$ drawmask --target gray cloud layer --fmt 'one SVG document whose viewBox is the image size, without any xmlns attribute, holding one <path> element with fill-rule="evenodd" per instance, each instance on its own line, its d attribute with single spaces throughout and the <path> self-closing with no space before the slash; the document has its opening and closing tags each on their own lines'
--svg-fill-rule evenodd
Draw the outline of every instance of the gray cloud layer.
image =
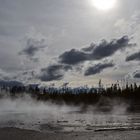
<svg viewBox="0 0 140 140">
<path fill-rule="evenodd" d="M 21 52 L 18 53 L 21 55 L 25 55 L 31 59 L 32 61 L 33 59 L 33 58 L 37 52 L 46 47 L 45 42 L 45 40 L 44 39 L 38 40 L 32 39 L 34 38 L 29 38 L 27 41 L 26 45 L 26 49 L 25 47 Z"/>
<path fill-rule="evenodd" d="M 59 55 L 61 51 L 67 50 L 67 54 L 65 51 L 59 58 L 60 62 L 62 62 L 57 64 L 69 64 L 75 68 L 75 65 L 81 63 L 88 61 L 100 60 L 101 59 L 113 55 L 116 51 L 127 47 L 121 47 L 130 44 L 128 37 L 122 37 L 122 35 L 129 35 L 134 37 L 134 41 L 138 44 L 137 48 L 139 47 L 140 41 L 140 11 L 139 13 L 140 5 L 140 0 L 118 0 L 119 4 L 115 6 L 116 7 L 109 12 L 106 12 L 98 10 L 89 2 L 85 0 L 73 0 L 69 1 L 65 0 L 11 0 L 0 0 L 0 68 L 9 73 L 6 77 L 10 78 L 14 75 L 19 75 L 17 80 L 22 78 L 18 78 L 22 76 L 24 80 L 27 75 L 23 77 L 21 70 L 22 71 L 31 70 L 37 71 L 43 67 L 47 67 L 48 63 L 54 61 L 51 59 Z M 111 80 L 122 78 L 122 76 L 117 75 L 126 75 L 130 70 L 135 72 L 135 67 L 139 68 L 138 64 L 132 63 L 134 64 L 128 63 L 128 65 L 123 67 L 118 64 L 120 69 L 114 73 L 117 77 L 113 78 L 113 72 L 110 72 L 109 79 L 113 79 Z M 25 47 L 21 49 L 18 47 L 23 45 L 21 41 L 25 40 L 25 37 L 32 38 L 36 40 L 42 38 L 47 39 L 47 46 L 49 46 L 48 50 L 49 51 L 45 52 L 46 48 L 40 48 L 40 44 L 36 45 L 36 41 L 28 44 L 28 43 L 24 45 Z M 92 44 L 88 47 L 82 49 L 76 49 L 70 50 L 75 47 L 80 48 L 84 44 L 90 43 L 92 39 L 97 40 L 104 38 L 102 37 L 110 38 L 114 37 L 119 35 L 120 39 L 116 39 L 113 41 L 108 41 L 104 40 L 99 44 Z M 119 59 L 117 57 L 113 57 L 115 63 L 123 63 L 124 58 L 124 54 L 122 53 Z M 70 80 L 77 81 L 77 78 L 71 76 Z M 133 54 L 135 49 L 132 49 L 131 52 Z M 3 72 L 1 77 L 5 77 Z M 29 78 L 34 76 L 29 74 Z M 31 63 L 37 61 L 39 63 Z M 120 43 L 121 41 L 125 43 Z M 17 53 L 20 52 L 20 55 Z"/>
<path fill-rule="evenodd" d="M 61 55 L 60 54 L 58 62 L 57 64 L 48 66 L 47 68 L 41 69 L 41 73 L 39 77 L 40 80 L 43 81 L 48 81 L 59 80 L 63 79 L 65 72 L 67 72 L 70 68 L 71 70 L 73 65 L 74 67 L 76 64 L 83 63 L 83 62 L 89 60 L 87 61 L 96 60 L 100 60 L 107 57 L 112 55 L 118 50 L 120 50 L 127 47 L 135 45 L 128 42 L 131 40 L 127 37 L 129 36 L 124 36 L 119 39 L 113 39 L 112 41 L 108 42 L 105 40 L 104 40 L 98 45 L 92 44 L 88 47 L 80 50 L 73 49 L 69 51 L 65 52 Z M 100 63 L 92 67 L 90 67 L 86 70 L 84 74 L 85 76 L 94 75 L 100 73 L 105 69 L 114 66 L 114 64 L 110 62 L 111 63 Z"/>
<path fill-rule="evenodd" d="M 100 73 L 105 69 L 110 67 L 114 67 L 114 64 L 112 63 L 103 63 L 105 64 L 98 63 L 100 64 L 96 64 L 95 66 L 90 67 L 86 70 L 84 75 L 87 76 L 92 75 L 96 75 L 94 74 Z"/>
<path fill-rule="evenodd" d="M 57 64 L 55 65 L 51 65 L 46 68 L 41 69 L 41 73 L 39 77 L 40 80 L 43 81 L 47 81 L 60 80 L 64 77 L 65 71 L 69 71 L 67 70 L 71 69 L 71 67 L 67 65 L 68 66 L 65 65 Z"/>
<path fill-rule="evenodd" d="M 102 40 L 102 41 L 99 45 L 91 44 L 91 46 L 87 48 L 83 48 L 83 49 L 79 51 L 80 50 L 73 49 L 69 51 L 65 52 L 61 55 L 59 56 L 60 62 L 61 63 L 72 65 L 74 65 L 85 61 L 98 60 L 108 57 L 112 55 L 117 51 L 125 48 L 128 47 L 135 45 L 136 44 L 133 44 L 129 43 L 130 40 L 128 36 L 124 36 L 118 39 L 113 39 L 112 41 L 108 42 L 106 40 Z"/>
<path fill-rule="evenodd" d="M 138 53 L 135 53 L 131 55 L 126 58 L 126 61 L 129 61 L 140 60 L 140 52 L 136 52 Z"/>
</svg>

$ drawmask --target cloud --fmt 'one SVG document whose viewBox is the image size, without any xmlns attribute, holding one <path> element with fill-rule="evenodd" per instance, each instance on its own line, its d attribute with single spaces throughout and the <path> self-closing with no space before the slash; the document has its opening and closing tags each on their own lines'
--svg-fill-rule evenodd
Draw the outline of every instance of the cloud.
<svg viewBox="0 0 140 140">
<path fill-rule="evenodd" d="M 113 39 L 112 41 L 108 42 L 105 40 L 102 41 L 93 51 L 91 55 L 91 60 L 92 58 L 95 59 L 101 59 L 105 57 L 111 56 L 112 55 L 117 51 L 120 49 L 122 49 L 126 47 L 128 47 L 133 45 L 135 44 L 129 44 L 130 38 L 129 40 L 128 36 L 123 36 L 122 38 L 118 39 Z"/>
<path fill-rule="evenodd" d="M 41 69 L 41 73 L 39 77 L 40 80 L 43 81 L 47 81 L 60 80 L 64 77 L 65 71 L 69 71 L 67 70 L 72 69 L 71 66 L 58 64 L 54 64 L 56 65 L 51 65 L 46 68 Z"/>
<path fill-rule="evenodd" d="M 26 48 L 25 48 L 20 52 L 18 53 L 21 55 L 25 55 L 29 58 L 31 59 L 29 60 L 32 60 L 35 61 L 33 60 L 37 61 L 37 58 L 33 59 L 35 58 L 33 58 L 37 52 L 46 47 L 45 40 L 46 39 L 35 40 L 37 39 L 30 38 L 28 40 L 27 38 Z"/>
<path fill-rule="evenodd" d="M 81 49 L 85 52 L 89 52 L 93 51 L 93 49 L 97 46 L 93 43 L 90 43 L 92 44 L 88 47 L 87 47 Z"/>
<path fill-rule="evenodd" d="M 65 52 L 61 55 L 59 57 L 61 63 L 72 65 L 77 64 L 86 60 L 87 60 L 87 54 L 85 52 L 79 51 L 75 49 L 73 49 L 67 52 Z"/>
<path fill-rule="evenodd" d="M 112 63 L 107 63 L 103 64 L 99 63 L 100 64 L 96 64 L 95 66 L 90 67 L 86 70 L 84 75 L 87 76 L 92 75 L 96 75 L 94 74 L 100 73 L 105 69 L 110 67 L 114 67 L 114 64 Z"/>
<path fill-rule="evenodd" d="M 58 60 L 56 63 L 56 64 L 49 65 L 48 67 L 44 68 L 41 69 L 39 74 L 37 74 L 36 78 L 42 81 L 48 81 L 61 80 L 64 78 L 65 74 L 68 70 L 72 70 L 73 66 L 74 66 L 77 64 L 82 63 L 86 61 L 98 60 L 102 60 L 102 59 L 110 56 L 114 54 L 117 50 L 121 50 L 126 48 L 127 47 L 135 45 L 136 44 L 133 44 L 129 43 L 130 40 L 128 36 L 124 36 L 118 39 L 114 39 L 109 42 L 105 41 L 107 40 L 101 40 L 103 41 L 99 44 L 94 44 L 92 43 L 89 47 L 83 48 L 80 50 L 75 49 L 71 49 L 70 51 L 65 52 L 59 56 Z M 22 54 L 23 54 L 30 58 L 30 60 L 34 60 L 34 58 L 37 62 L 36 53 L 41 49 L 45 47 L 44 42 L 44 40 L 40 40 L 28 39 L 27 43 L 27 47 L 23 50 L 22 49 Z M 98 64 L 93 67 L 89 67 L 84 74 L 85 76 L 92 75 L 102 72 L 104 69 L 115 66 L 114 65 L 114 64 L 106 62 L 103 62 L 103 64 L 101 63 Z"/>
<path fill-rule="evenodd" d="M 99 44 L 95 45 L 96 44 L 91 44 L 90 47 L 84 48 L 83 49 L 79 51 L 80 50 L 73 49 L 69 51 L 65 52 L 61 55 L 59 57 L 59 62 L 64 64 L 75 65 L 85 61 L 97 60 L 101 60 L 102 59 L 110 56 L 114 54 L 116 51 L 124 49 L 131 46 L 135 45 L 137 44 L 133 44 L 129 43 L 130 40 L 128 36 L 124 36 L 118 39 L 114 39 L 109 42 L 105 41 L 107 40 L 101 40 L 103 41 Z"/>
<path fill-rule="evenodd" d="M 117 21 L 114 26 L 116 27 L 117 32 L 122 34 L 126 34 L 126 33 L 130 35 L 133 35 L 134 38 L 137 38 L 139 35 L 140 25 L 139 27 L 140 23 L 140 13 L 139 9 L 137 12 L 136 10 L 132 12 L 134 13 L 128 17 L 130 18 L 125 18 L 125 17 L 118 20 Z"/>
<path fill-rule="evenodd" d="M 136 78 L 140 78 L 140 72 L 136 72 L 138 73 L 134 73 L 133 77 Z"/>
<path fill-rule="evenodd" d="M 15 74 L 15 73 L 11 72 L 12 71 L 7 71 L 0 68 L 0 81 L 12 81 L 17 80 L 13 78 Z M 17 74 L 18 73 L 16 73 L 16 74 Z"/>
<path fill-rule="evenodd" d="M 131 55 L 126 58 L 126 61 L 131 61 L 138 60 L 136 61 L 140 60 L 140 52 L 137 52 Z"/>
</svg>

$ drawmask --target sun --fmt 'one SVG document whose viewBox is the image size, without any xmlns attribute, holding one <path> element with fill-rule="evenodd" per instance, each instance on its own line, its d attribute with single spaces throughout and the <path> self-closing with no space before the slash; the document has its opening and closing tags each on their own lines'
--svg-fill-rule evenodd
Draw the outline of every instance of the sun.
<svg viewBox="0 0 140 140">
<path fill-rule="evenodd" d="M 92 0 L 92 2 L 93 6 L 97 8 L 99 10 L 109 10 L 113 8 L 115 6 L 116 0 Z"/>
</svg>

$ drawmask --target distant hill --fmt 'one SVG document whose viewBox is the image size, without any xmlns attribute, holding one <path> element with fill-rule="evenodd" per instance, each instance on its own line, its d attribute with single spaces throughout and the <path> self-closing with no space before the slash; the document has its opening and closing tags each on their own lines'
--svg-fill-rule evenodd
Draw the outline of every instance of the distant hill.
<svg viewBox="0 0 140 140">
<path fill-rule="evenodd" d="M 0 80 L 0 87 L 6 86 L 7 87 L 20 86 L 24 86 L 22 82 L 16 81 L 12 81 Z"/>
</svg>

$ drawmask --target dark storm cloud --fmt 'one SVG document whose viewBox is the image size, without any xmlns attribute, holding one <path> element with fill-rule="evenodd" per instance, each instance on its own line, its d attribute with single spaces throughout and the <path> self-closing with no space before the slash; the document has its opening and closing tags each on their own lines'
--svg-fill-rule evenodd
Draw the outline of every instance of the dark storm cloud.
<svg viewBox="0 0 140 140">
<path fill-rule="evenodd" d="M 93 51 L 93 50 L 96 45 L 92 43 L 89 47 L 82 48 L 83 51 L 85 52 L 89 52 Z"/>
<path fill-rule="evenodd" d="M 122 49 L 126 47 L 128 47 L 134 45 L 134 44 L 129 43 L 130 40 L 128 36 L 123 36 L 122 38 L 118 39 L 113 39 L 112 41 L 108 42 L 105 40 L 102 41 L 93 51 L 90 57 L 92 58 L 90 59 L 101 59 L 105 57 L 111 56 L 112 55 L 117 51 L 120 49 Z"/>
<path fill-rule="evenodd" d="M 26 47 L 26 48 L 22 50 L 19 54 L 21 55 L 25 55 L 30 58 L 32 59 L 30 60 L 35 60 L 31 58 L 34 57 L 37 52 L 46 47 L 45 42 L 45 40 L 44 39 L 38 40 L 32 39 L 34 38 L 30 38 L 27 40 Z"/>
<path fill-rule="evenodd" d="M 66 52 L 65 52 L 61 55 L 59 57 L 61 63 L 72 65 L 77 64 L 86 60 L 87 60 L 87 54 L 84 52 L 74 49 L 71 50 Z"/>
<path fill-rule="evenodd" d="M 63 79 L 65 72 L 65 71 L 69 71 L 67 70 L 72 69 L 71 66 L 64 65 L 58 64 L 54 65 L 51 65 L 46 68 L 41 69 L 41 73 L 39 77 L 40 80 L 43 81 L 48 81 L 59 80 Z"/>
<path fill-rule="evenodd" d="M 140 72 L 136 72 L 138 73 L 134 73 L 133 77 L 136 78 L 140 78 Z"/>
<path fill-rule="evenodd" d="M 108 63 L 102 64 L 100 63 L 92 67 L 90 67 L 86 70 L 84 75 L 87 76 L 92 75 L 96 75 L 94 74 L 100 73 L 105 69 L 110 67 L 114 67 L 114 64 L 112 63 Z"/>
<path fill-rule="evenodd" d="M 140 60 L 140 52 L 136 52 L 138 53 L 135 53 L 131 55 L 126 58 L 126 61 L 129 61 Z"/>
<path fill-rule="evenodd" d="M 83 48 L 83 49 L 79 51 L 80 50 L 73 49 L 69 51 L 65 52 L 61 55 L 59 56 L 60 62 L 66 64 L 73 65 L 89 60 L 87 61 L 95 60 L 99 60 L 110 56 L 114 54 L 116 51 L 121 50 L 127 47 L 129 47 L 137 44 L 133 44 L 129 43 L 130 40 L 128 36 L 124 36 L 119 39 L 113 39 L 112 41 L 108 42 L 106 40 L 102 40 L 102 41 L 99 45 L 91 44 L 91 46 L 86 48 Z"/>
</svg>

